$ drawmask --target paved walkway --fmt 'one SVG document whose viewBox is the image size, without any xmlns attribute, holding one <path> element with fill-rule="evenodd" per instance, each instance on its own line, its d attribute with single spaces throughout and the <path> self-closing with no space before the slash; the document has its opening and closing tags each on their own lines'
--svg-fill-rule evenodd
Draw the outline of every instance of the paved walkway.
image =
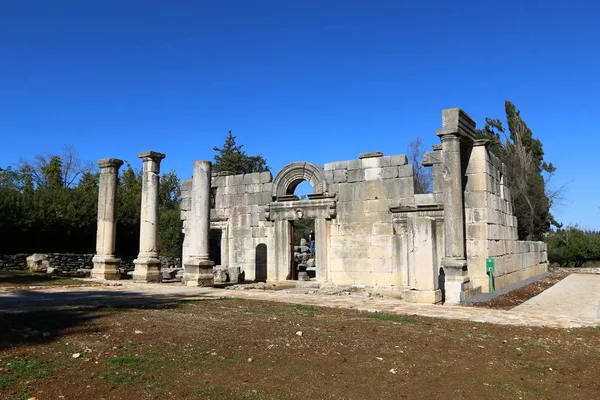
<svg viewBox="0 0 600 400">
<path fill-rule="evenodd" d="M 600 319 L 600 275 L 584 274 L 571 274 L 550 288 L 533 298 L 514 308 L 510 311 L 526 313 L 568 315 L 579 318 L 592 319 Z"/>
<path fill-rule="evenodd" d="M 368 311 L 464 320 L 505 325 L 546 326 L 568 328 L 600 325 L 600 317 L 591 313 L 573 315 L 573 308 L 582 308 L 573 302 L 574 294 L 569 297 L 573 307 L 566 307 L 558 310 L 551 307 L 541 308 L 531 307 L 524 311 L 516 309 L 508 311 L 462 306 L 446 306 L 408 303 L 391 297 L 370 297 L 362 295 L 328 295 L 306 294 L 304 290 L 295 289 L 274 291 L 270 290 L 231 290 L 212 288 L 190 288 L 178 285 L 156 284 L 136 284 L 130 281 L 120 281 L 117 286 L 50 288 L 38 290 L 16 290 L 0 292 L 0 312 L 19 312 L 60 307 L 92 307 L 110 305 L 129 305 L 154 304 L 185 300 L 230 297 L 273 301 Z M 596 295 L 582 296 L 580 287 L 575 283 L 566 289 L 578 294 L 582 303 L 591 302 L 598 309 L 600 291 L 594 288 Z M 589 280 L 591 275 L 585 275 L 580 279 Z"/>
</svg>

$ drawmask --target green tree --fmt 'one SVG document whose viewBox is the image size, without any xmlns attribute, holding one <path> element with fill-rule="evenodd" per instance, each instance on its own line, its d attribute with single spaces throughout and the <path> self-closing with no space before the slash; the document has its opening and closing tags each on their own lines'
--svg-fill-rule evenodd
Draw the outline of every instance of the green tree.
<svg viewBox="0 0 600 400">
<path fill-rule="evenodd" d="M 240 174 L 245 173 L 264 172 L 269 170 L 265 159 L 261 155 L 249 156 L 242 150 L 243 145 L 236 145 L 236 138 L 230 130 L 222 148 L 216 147 L 212 149 L 218 153 L 214 157 L 213 172 L 220 173 Z"/>
<path fill-rule="evenodd" d="M 161 255 L 173 257 L 179 257 L 181 253 L 182 226 L 180 204 L 181 198 L 180 181 L 174 171 L 171 171 L 163 175 L 162 174 L 159 189 L 159 250 Z"/>
<path fill-rule="evenodd" d="M 555 170 L 552 164 L 546 163 L 543 158 L 544 154 L 541 141 L 533 137 L 533 133 L 521 116 L 520 111 L 509 101 L 505 101 L 505 112 L 508 128 L 508 136 L 501 121 L 497 119 L 486 118 L 486 123 L 483 129 L 478 132 L 481 138 L 490 139 L 490 149 L 504 164 L 508 165 L 506 180 L 512 196 L 515 214 L 518 222 L 518 235 L 521 240 L 543 240 L 552 225 L 559 225 L 555 220 L 550 211 L 552 204 L 553 195 L 549 195 L 546 185 L 548 179 Z M 502 141 L 502 135 L 507 139 Z"/>
</svg>

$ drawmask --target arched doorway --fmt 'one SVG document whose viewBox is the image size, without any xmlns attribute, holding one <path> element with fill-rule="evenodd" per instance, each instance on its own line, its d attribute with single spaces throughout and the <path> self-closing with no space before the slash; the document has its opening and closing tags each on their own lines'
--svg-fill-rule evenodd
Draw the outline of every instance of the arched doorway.
<svg viewBox="0 0 600 400">
<path fill-rule="evenodd" d="M 272 196 L 273 201 L 268 208 L 268 219 L 275 221 L 275 256 L 277 269 L 274 273 L 278 280 L 293 279 L 298 278 L 296 267 L 299 261 L 304 262 L 306 249 L 294 244 L 294 224 L 300 224 L 308 220 L 313 220 L 312 231 L 314 242 L 314 255 L 312 259 L 314 264 L 314 279 L 318 282 L 326 282 L 328 273 L 329 229 L 330 220 L 336 216 L 336 201 L 334 196 L 330 196 L 327 191 L 328 185 L 323 169 L 315 164 L 304 162 L 297 162 L 288 165 L 282 169 L 273 182 Z M 296 190 L 303 181 L 309 182 L 313 191 L 301 199 L 294 194 Z M 310 247 L 310 236 L 307 246 Z M 296 253 L 300 253 L 297 260 Z"/>
</svg>

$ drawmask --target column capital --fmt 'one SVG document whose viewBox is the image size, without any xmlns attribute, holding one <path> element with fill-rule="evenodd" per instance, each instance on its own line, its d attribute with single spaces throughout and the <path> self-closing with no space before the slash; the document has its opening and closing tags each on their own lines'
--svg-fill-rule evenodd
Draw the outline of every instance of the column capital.
<svg viewBox="0 0 600 400">
<path fill-rule="evenodd" d="M 124 162 L 122 160 L 114 158 L 105 158 L 98 160 L 97 164 L 101 169 L 110 168 L 118 168 L 123 165 Z"/>
<path fill-rule="evenodd" d="M 163 153 L 152 151 L 145 151 L 147 152 L 142 152 L 138 153 L 137 157 L 141 159 L 142 159 L 143 162 L 152 161 L 159 162 L 167 156 Z"/>
<path fill-rule="evenodd" d="M 442 128 L 436 131 L 436 134 L 442 138 L 447 135 L 457 136 L 461 139 L 471 141 L 475 140 L 475 133 L 476 123 L 466 112 L 459 108 L 454 108 L 450 109 L 446 109 L 442 111 Z"/>
</svg>

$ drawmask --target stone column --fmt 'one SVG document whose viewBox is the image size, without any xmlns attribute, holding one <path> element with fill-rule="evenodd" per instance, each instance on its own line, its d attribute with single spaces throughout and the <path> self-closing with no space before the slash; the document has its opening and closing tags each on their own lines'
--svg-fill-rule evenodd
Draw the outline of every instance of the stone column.
<svg viewBox="0 0 600 400">
<path fill-rule="evenodd" d="M 91 274 L 92 278 L 99 278 L 112 280 L 119 279 L 120 275 L 118 267 L 120 260 L 114 256 L 115 248 L 116 218 L 117 185 L 118 175 L 118 170 L 124 161 L 113 158 L 106 158 L 98 161 L 100 169 L 100 176 L 98 200 L 97 233 L 96 250 L 96 254 L 93 258 L 93 268 Z"/>
<path fill-rule="evenodd" d="M 446 304 L 457 304 L 464 298 L 469 282 L 465 252 L 464 211 L 461 154 L 461 142 L 472 142 L 474 138 L 475 122 L 461 109 L 456 108 L 442 111 L 443 128 L 436 133 L 442 140 L 443 182 L 444 217 L 444 256 L 441 261 L 445 272 Z"/>
<path fill-rule="evenodd" d="M 158 242 L 157 238 L 158 226 L 158 196 L 160 164 L 161 160 L 165 158 L 165 154 L 152 151 L 139 153 L 138 157 L 142 159 L 143 163 L 141 211 L 140 220 L 140 251 L 136 260 L 134 260 L 135 267 L 133 278 L 134 282 L 160 282 L 162 278 L 160 270 L 160 262 L 158 258 Z"/>
<path fill-rule="evenodd" d="M 192 185 L 191 204 L 191 208 L 187 222 L 189 229 L 189 257 L 184 263 L 184 270 L 183 281 L 186 286 L 211 286 L 214 284 L 213 271 L 214 263 L 210 260 L 209 251 L 210 217 L 211 175 L 211 170 L 212 166 L 210 161 L 195 160 L 194 167 Z"/>
<path fill-rule="evenodd" d="M 328 262 L 329 258 L 327 252 L 328 248 L 329 230 L 329 221 L 323 218 L 314 218 L 315 245 L 316 253 L 315 255 L 316 277 L 317 282 L 324 283 L 329 281 L 329 268 Z"/>
</svg>

